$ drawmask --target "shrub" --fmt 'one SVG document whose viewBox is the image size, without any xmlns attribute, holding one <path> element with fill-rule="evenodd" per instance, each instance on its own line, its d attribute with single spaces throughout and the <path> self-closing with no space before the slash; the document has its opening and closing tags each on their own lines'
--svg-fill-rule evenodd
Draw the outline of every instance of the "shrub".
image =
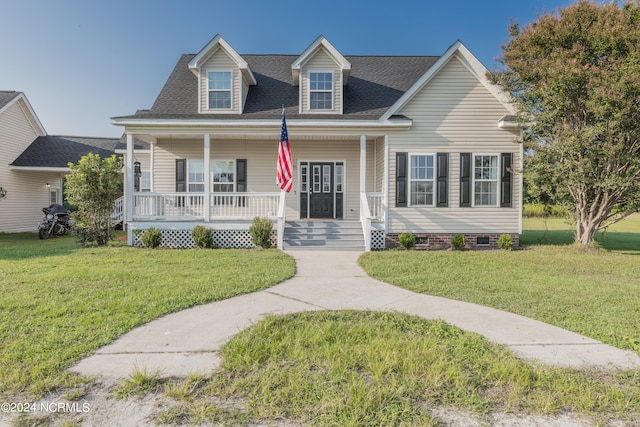
<svg viewBox="0 0 640 427">
<path fill-rule="evenodd" d="M 466 239 L 464 235 L 460 234 L 455 234 L 457 235 L 454 235 L 451 242 L 453 246 L 456 250 L 462 250 L 466 245 Z"/>
<path fill-rule="evenodd" d="M 267 218 L 261 217 L 255 217 L 253 222 L 249 229 L 252 240 L 255 246 L 258 246 L 266 249 L 271 247 L 272 245 L 271 241 L 273 229 L 273 225 L 271 221 Z"/>
<path fill-rule="evenodd" d="M 523 217 L 538 217 L 542 218 L 549 217 L 566 218 L 570 215 L 566 207 L 559 205 L 551 205 L 539 203 L 532 203 L 528 204 L 523 204 Z"/>
<path fill-rule="evenodd" d="M 112 235 L 112 224 L 111 215 L 122 185 L 122 160 L 114 155 L 103 159 L 97 154 L 90 153 L 82 157 L 77 164 L 68 163 L 70 172 L 65 176 L 65 198 L 71 204 L 78 208 L 73 217 L 74 227 L 81 243 L 86 244 L 95 244 L 99 246 L 107 245 Z"/>
<path fill-rule="evenodd" d="M 415 245 L 415 238 L 412 233 L 402 233 L 399 237 L 399 244 L 405 249 L 410 249 L 414 247 Z"/>
<path fill-rule="evenodd" d="M 513 243 L 512 236 L 508 234 L 501 234 L 498 239 L 497 244 L 500 249 L 507 250 L 512 250 L 513 248 Z"/>
<path fill-rule="evenodd" d="M 210 248 L 214 247 L 213 240 L 212 230 L 202 225 L 198 225 L 192 230 L 191 235 L 197 247 L 202 248 Z"/>
<path fill-rule="evenodd" d="M 155 248 L 160 246 L 161 240 L 161 231 L 157 229 L 153 228 L 149 228 L 148 230 L 144 232 L 141 236 L 141 240 L 145 247 L 150 248 Z"/>
</svg>

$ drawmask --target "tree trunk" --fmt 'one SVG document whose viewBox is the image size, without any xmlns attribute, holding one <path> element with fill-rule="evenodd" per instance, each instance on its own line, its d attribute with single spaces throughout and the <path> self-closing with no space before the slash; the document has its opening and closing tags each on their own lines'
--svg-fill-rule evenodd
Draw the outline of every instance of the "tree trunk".
<svg viewBox="0 0 640 427">
<path fill-rule="evenodd" d="M 575 243 L 583 246 L 587 246 L 592 244 L 594 240 L 594 237 L 599 225 L 599 221 L 596 221 L 592 219 L 578 219 L 576 222 L 576 228 Z"/>
</svg>

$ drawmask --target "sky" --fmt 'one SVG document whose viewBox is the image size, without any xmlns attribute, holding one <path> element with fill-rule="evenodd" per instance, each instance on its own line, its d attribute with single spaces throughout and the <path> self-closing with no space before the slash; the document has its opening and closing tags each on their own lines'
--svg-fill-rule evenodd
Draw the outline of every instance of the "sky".
<svg viewBox="0 0 640 427">
<path fill-rule="evenodd" d="M 119 137 L 124 129 L 110 124 L 110 118 L 133 114 L 136 110 L 150 108 L 182 53 L 198 53 L 216 34 L 220 34 L 239 54 L 300 54 L 320 35 L 324 35 L 333 46 L 344 55 L 441 55 L 458 39 L 489 69 L 496 69 L 501 46 L 508 38 L 507 28 L 512 20 L 525 25 L 535 20 L 537 16 L 570 5 L 570 0 L 398 0 L 390 1 L 368 0 L 243 0 L 0 0 L 0 90 L 12 90 L 24 92 L 48 134 L 78 136 Z"/>
</svg>

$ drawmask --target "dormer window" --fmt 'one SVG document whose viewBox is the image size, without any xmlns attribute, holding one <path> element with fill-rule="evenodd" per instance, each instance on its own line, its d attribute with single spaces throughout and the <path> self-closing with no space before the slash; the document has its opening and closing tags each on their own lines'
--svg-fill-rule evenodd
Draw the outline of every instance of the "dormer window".
<svg viewBox="0 0 640 427">
<path fill-rule="evenodd" d="M 209 99 L 208 103 L 209 109 L 232 109 L 232 71 L 210 71 L 207 73 L 208 81 L 208 95 Z"/>
<path fill-rule="evenodd" d="M 309 108 L 312 110 L 333 110 L 333 72 L 309 72 L 309 79 L 310 100 Z"/>
</svg>

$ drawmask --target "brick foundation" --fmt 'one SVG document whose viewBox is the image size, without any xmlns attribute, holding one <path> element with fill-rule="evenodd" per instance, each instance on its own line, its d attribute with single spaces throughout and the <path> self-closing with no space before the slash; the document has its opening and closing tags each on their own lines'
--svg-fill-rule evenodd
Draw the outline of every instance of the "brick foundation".
<svg viewBox="0 0 640 427">
<path fill-rule="evenodd" d="M 450 234 L 444 233 L 412 233 L 416 241 L 415 249 L 430 250 L 439 250 L 452 248 L 451 240 L 457 233 Z M 466 244 L 465 249 L 481 250 L 482 249 L 498 249 L 497 242 L 501 234 L 510 234 L 508 233 L 483 233 L 479 234 L 469 233 L 459 233 L 464 235 L 466 239 Z M 387 249 L 390 249 L 399 247 L 399 237 L 401 233 L 388 233 L 385 237 L 385 244 Z M 519 246 L 519 234 L 511 234 L 514 249 Z M 488 244 L 483 244 L 483 241 L 488 241 Z"/>
</svg>

